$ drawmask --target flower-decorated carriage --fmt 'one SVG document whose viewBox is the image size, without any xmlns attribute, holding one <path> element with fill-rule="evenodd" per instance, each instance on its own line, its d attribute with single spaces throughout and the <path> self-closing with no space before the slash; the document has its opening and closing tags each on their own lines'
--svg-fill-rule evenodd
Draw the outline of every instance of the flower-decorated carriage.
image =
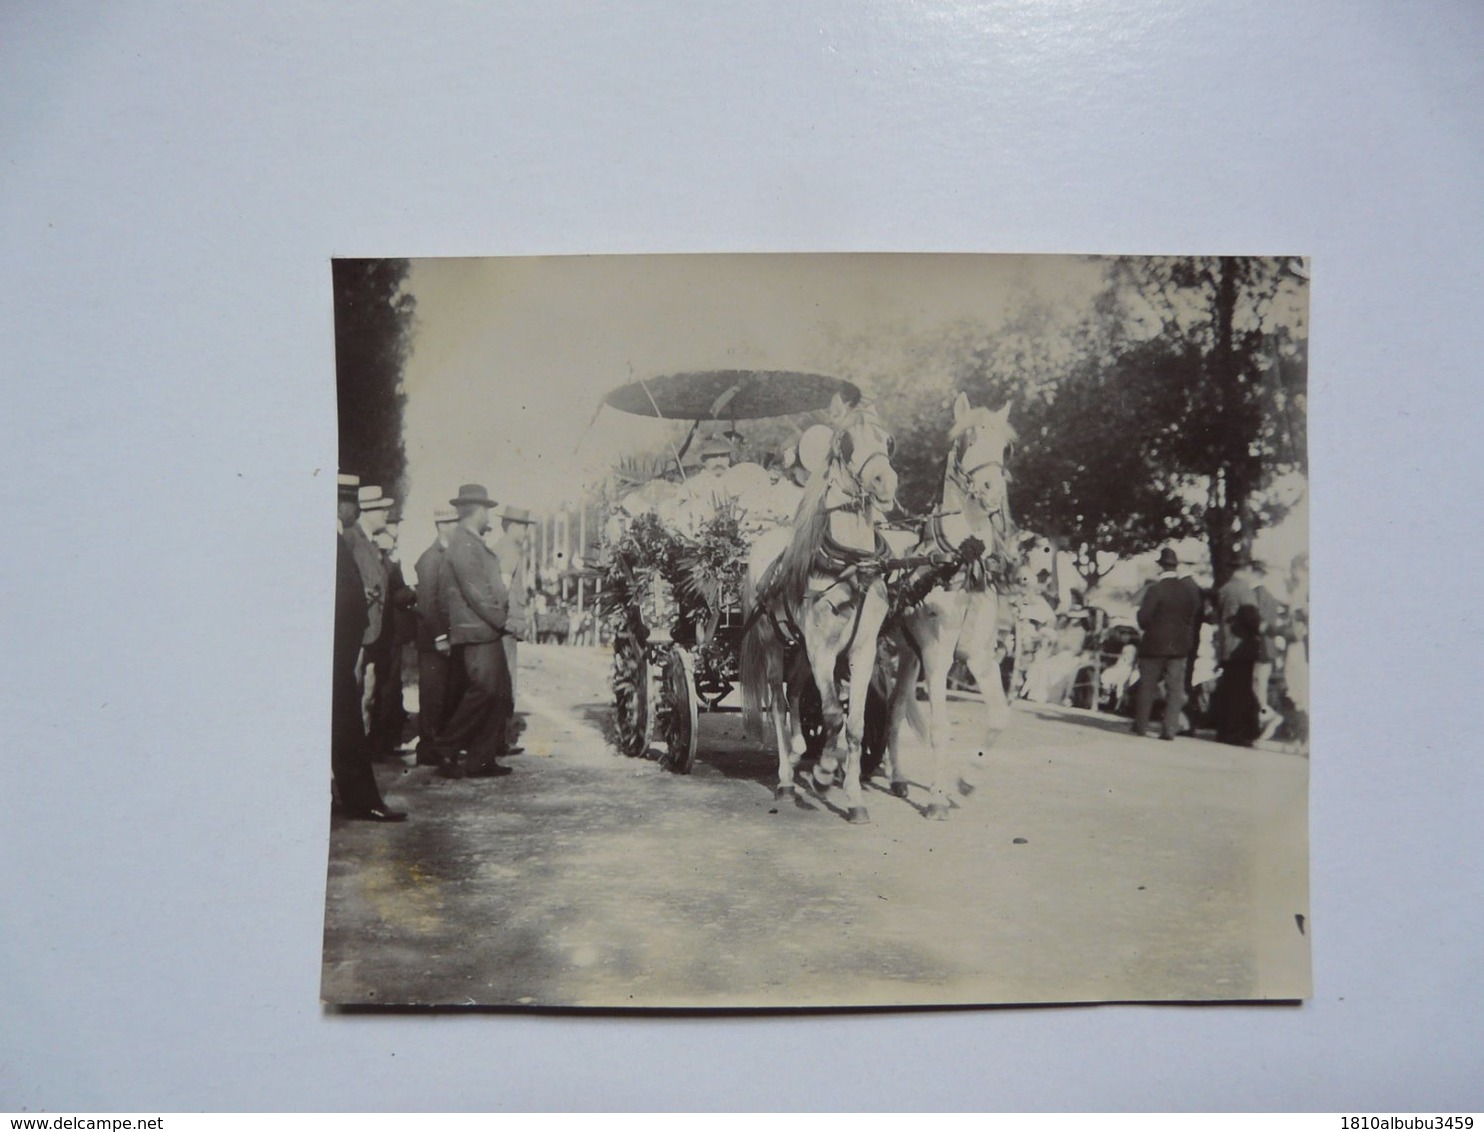
<svg viewBox="0 0 1484 1132">
<path fill-rule="evenodd" d="M 861 788 L 884 756 L 890 762 L 891 794 L 906 799 L 911 787 L 896 756 L 900 723 L 927 724 L 916 704 L 919 673 L 926 682 L 934 766 L 926 815 L 946 818 L 955 773 L 960 794 L 972 792 L 969 768 L 947 759 L 944 713 L 948 669 L 962 655 L 983 691 L 988 746 L 1008 722 L 997 651 L 999 595 L 1008 590 L 1013 556 L 1003 460 L 1013 435 L 1006 410 L 975 409 L 960 394 L 948 438 L 943 504 L 906 528 L 891 526 L 898 484 L 891 433 L 851 383 L 824 375 L 716 370 L 635 382 L 608 395 L 606 405 L 643 416 L 692 421 L 691 435 L 673 453 L 677 482 L 631 482 L 608 523 L 602 608 L 614 633 L 615 740 L 622 753 L 638 757 L 662 746 L 665 765 L 687 774 L 695 763 L 700 713 L 725 709 L 735 689 L 750 727 L 771 723 L 778 756 L 777 797 L 794 797 L 803 758 L 814 755 L 805 784 L 853 824 L 870 821 Z M 793 415 L 827 408 L 829 419 L 798 438 L 799 463 L 809 476 L 787 523 L 763 471 L 752 493 L 728 490 L 736 474 L 724 445 L 717 461 L 688 477 L 683 455 L 703 422 Z M 802 455 L 812 435 L 818 443 L 809 459 Z M 826 798 L 838 786 L 840 805 Z"/>
<path fill-rule="evenodd" d="M 767 471 L 752 462 L 723 468 L 688 468 L 686 457 L 703 424 L 792 416 L 825 409 L 836 397 L 859 400 L 859 391 L 850 382 L 824 375 L 774 371 L 704 371 L 633 381 L 607 395 L 604 405 L 639 416 L 691 422 L 690 435 L 661 462 L 626 466 L 606 527 L 599 609 L 608 622 L 614 639 L 614 741 L 624 754 L 640 758 L 659 748 L 664 766 L 688 774 L 695 762 L 700 715 L 736 709 L 739 641 L 746 615 L 743 592 L 749 555 L 758 542 L 787 532 L 802 491 L 784 468 Z"/>
</svg>

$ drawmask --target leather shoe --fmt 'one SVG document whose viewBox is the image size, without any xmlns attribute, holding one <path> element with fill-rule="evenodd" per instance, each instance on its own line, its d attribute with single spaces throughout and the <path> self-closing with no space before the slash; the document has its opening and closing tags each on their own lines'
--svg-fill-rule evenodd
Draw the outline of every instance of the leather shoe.
<svg viewBox="0 0 1484 1132">
<path fill-rule="evenodd" d="M 517 756 L 525 753 L 525 748 L 522 746 L 513 746 L 501 753 L 506 756 Z"/>
<path fill-rule="evenodd" d="M 407 816 L 405 812 L 391 809 L 383 805 L 371 807 L 365 810 L 347 815 L 352 820 L 358 820 L 389 823 L 401 822 L 406 820 Z"/>
<path fill-rule="evenodd" d="M 508 775 L 512 773 L 511 768 L 493 762 L 482 766 L 469 768 L 465 772 L 466 776 L 472 778 L 497 777 Z"/>
</svg>

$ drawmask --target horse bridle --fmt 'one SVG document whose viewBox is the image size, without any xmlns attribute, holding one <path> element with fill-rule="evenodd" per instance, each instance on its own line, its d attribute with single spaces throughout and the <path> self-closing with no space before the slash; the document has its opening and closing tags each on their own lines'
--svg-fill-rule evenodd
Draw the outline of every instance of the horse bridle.
<svg viewBox="0 0 1484 1132">
<path fill-rule="evenodd" d="M 835 511 L 844 510 L 864 510 L 868 502 L 881 503 L 863 486 L 867 470 L 877 458 L 891 460 L 893 442 L 889 433 L 882 447 L 871 451 L 857 464 L 852 466 L 853 461 L 845 459 L 840 449 L 840 437 L 847 433 L 843 428 L 837 432 L 831 447 L 832 462 L 849 477 L 849 485 L 840 485 L 849 502 L 830 509 Z"/>
<path fill-rule="evenodd" d="M 1003 510 L 1003 492 L 1000 498 L 991 504 L 982 498 L 975 486 L 974 478 L 979 472 L 989 468 L 999 468 L 1003 476 L 1007 475 L 1003 460 L 990 460 L 982 462 L 969 469 L 963 469 L 962 459 L 972 445 L 967 443 L 962 446 L 962 451 L 955 451 L 953 462 L 950 468 L 950 478 L 967 497 L 975 499 L 990 514 Z"/>
</svg>

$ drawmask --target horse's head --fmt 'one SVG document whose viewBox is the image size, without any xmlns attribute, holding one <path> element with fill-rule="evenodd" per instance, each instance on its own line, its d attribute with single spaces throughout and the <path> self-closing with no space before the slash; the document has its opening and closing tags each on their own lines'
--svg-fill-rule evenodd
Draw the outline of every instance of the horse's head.
<svg viewBox="0 0 1484 1132">
<path fill-rule="evenodd" d="M 852 497 L 863 505 L 869 503 L 884 511 L 894 509 L 898 487 L 898 475 L 892 464 L 894 441 L 872 407 L 864 403 L 849 407 L 837 393 L 831 404 L 829 422 L 833 430 L 829 461 L 840 472 L 842 485 Z"/>
<path fill-rule="evenodd" d="M 952 445 L 948 468 L 948 477 L 968 499 L 973 499 L 988 515 L 1005 510 L 1007 494 L 1006 453 L 1016 434 L 1009 422 L 1009 403 L 997 411 L 972 406 L 964 393 L 959 393 L 953 405 L 954 422 L 948 435 Z"/>
</svg>

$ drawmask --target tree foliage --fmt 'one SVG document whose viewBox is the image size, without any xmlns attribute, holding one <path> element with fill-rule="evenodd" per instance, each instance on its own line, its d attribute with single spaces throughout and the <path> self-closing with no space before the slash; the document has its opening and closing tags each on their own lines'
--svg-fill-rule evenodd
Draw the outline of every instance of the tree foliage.
<svg viewBox="0 0 1484 1132">
<path fill-rule="evenodd" d="M 1174 539 L 1204 537 L 1218 581 L 1225 579 L 1260 529 L 1282 519 L 1283 503 L 1268 490 L 1284 472 L 1306 470 L 1305 406 L 1307 357 L 1303 261 L 1250 257 L 1137 258 L 1111 261 L 1104 287 L 1086 310 L 1070 313 L 1044 301 L 1032 301 L 996 330 L 966 327 L 909 348 L 898 373 L 877 373 L 869 383 L 884 419 L 897 435 L 902 503 L 917 514 L 936 507 L 942 487 L 951 398 L 962 390 L 977 404 L 996 407 L 1009 401 L 1020 440 L 1011 463 L 1011 498 L 1016 520 L 1074 555 L 1079 570 L 1091 585 L 1120 557 L 1146 552 Z M 854 343 L 851 356 L 869 356 L 871 343 Z"/>
<path fill-rule="evenodd" d="M 415 301 L 403 288 L 410 264 L 401 259 L 332 260 L 334 298 L 340 470 L 360 475 L 363 483 L 380 485 L 386 493 L 404 498 L 406 461 L 402 430 L 405 395 L 402 388 L 403 367 L 408 356 Z"/>
<path fill-rule="evenodd" d="M 1020 400 L 1017 425 L 1022 439 L 1013 467 L 1012 495 L 1019 520 L 1074 556 L 1078 571 L 1091 586 L 1122 556 L 1137 554 L 1196 531 L 1181 495 L 1179 478 L 1166 457 L 1178 429 L 1169 415 L 1170 391 L 1188 374 L 1189 356 L 1167 353 L 1149 344 L 1140 344 L 1113 355 L 1081 357 L 1061 381 L 1041 395 Z"/>
<path fill-rule="evenodd" d="M 1287 471 L 1307 472 L 1305 417 L 1307 360 L 1306 269 L 1301 259 L 1259 257 L 1131 258 L 1114 263 L 1110 286 L 1125 293 L 1125 310 L 1156 328 L 1146 342 L 1176 364 L 1163 388 L 1157 411 L 1168 423 L 1157 452 L 1158 463 L 1169 478 L 1193 484 L 1202 495 L 1188 510 L 1206 538 L 1215 577 L 1220 584 L 1250 551 L 1257 531 L 1281 518 L 1285 508 L 1268 492 L 1277 477 Z"/>
</svg>

